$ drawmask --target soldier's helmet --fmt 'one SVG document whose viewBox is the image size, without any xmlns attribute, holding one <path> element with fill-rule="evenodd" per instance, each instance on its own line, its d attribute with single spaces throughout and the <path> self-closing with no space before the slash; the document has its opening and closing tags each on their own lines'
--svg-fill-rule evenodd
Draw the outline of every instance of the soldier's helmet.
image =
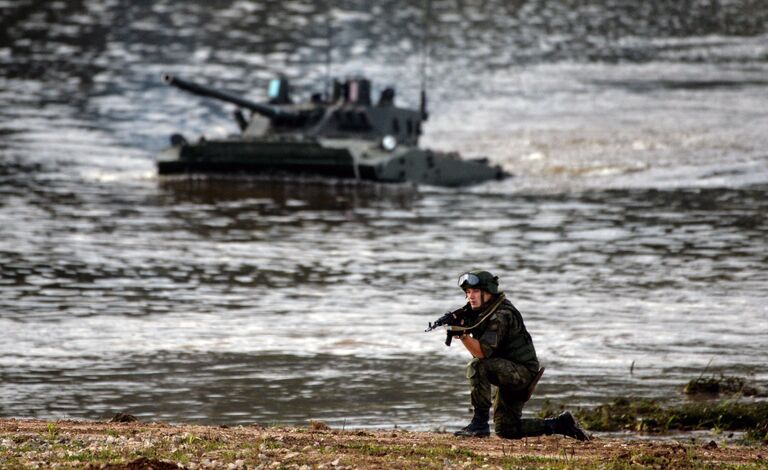
<svg viewBox="0 0 768 470">
<path fill-rule="evenodd" d="M 476 288 L 488 291 L 492 294 L 499 294 L 498 285 L 498 277 L 487 271 L 469 271 L 471 272 L 466 272 L 460 275 L 458 281 L 458 285 L 464 292 L 468 288 Z"/>
</svg>

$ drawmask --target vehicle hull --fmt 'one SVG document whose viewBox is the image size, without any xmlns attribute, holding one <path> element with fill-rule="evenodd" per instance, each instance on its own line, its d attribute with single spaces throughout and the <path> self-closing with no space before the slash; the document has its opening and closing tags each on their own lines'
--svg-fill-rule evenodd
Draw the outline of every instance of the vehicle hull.
<svg viewBox="0 0 768 470">
<path fill-rule="evenodd" d="M 218 140 L 172 146 L 158 156 L 158 171 L 160 175 L 197 174 L 234 174 L 315 176 L 344 179 L 352 179 L 384 183 L 410 183 L 440 186 L 460 186 L 501 179 L 510 176 L 498 166 L 491 166 L 484 160 L 464 160 L 453 154 L 424 150 L 414 147 L 388 152 L 375 148 L 356 146 L 327 146 L 315 141 L 298 142 L 284 141 L 272 141 Z"/>
</svg>

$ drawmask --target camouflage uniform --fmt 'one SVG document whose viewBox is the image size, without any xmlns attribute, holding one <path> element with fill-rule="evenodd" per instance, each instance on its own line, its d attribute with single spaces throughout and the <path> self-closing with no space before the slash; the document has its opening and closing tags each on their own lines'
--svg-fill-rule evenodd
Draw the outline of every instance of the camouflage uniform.
<svg viewBox="0 0 768 470">
<path fill-rule="evenodd" d="M 471 401 L 476 415 L 487 415 L 493 403 L 493 414 L 494 430 L 498 436 L 508 438 L 517 438 L 550 434 L 547 424 L 543 419 L 521 419 L 527 389 L 539 369 L 539 364 L 531 337 L 525 327 L 522 316 L 509 300 L 504 299 L 497 309 L 479 326 L 472 331 L 472 336 L 480 342 L 485 358 L 475 358 L 468 364 L 467 373 L 471 390 Z M 492 403 L 491 384 L 497 387 Z"/>
<path fill-rule="evenodd" d="M 487 308 L 468 319 L 468 327 L 481 348 L 483 358 L 475 358 L 468 364 L 467 375 L 471 388 L 471 400 L 475 412 L 471 423 L 453 434 L 460 437 L 486 437 L 490 435 L 488 423 L 490 407 L 494 407 L 493 420 L 496 434 L 500 437 L 514 439 L 530 436 L 560 434 L 583 441 L 590 439 L 570 412 L 566 411 L 555 418 L 541 419 L 522 419 L 522 409 L 529 396 L 528 389 L 536 377 L 540 377 L 539 364 L 531 337 L 526 329 L 520 312 L 498 291 L 498 278 L 487 271 L 470 271 L 459 276 L 458 285 L 469 296 L 469 288 L 487 292 L 493 296 L 492 301 L 486 301 Z M 497 391 L 492 403 L 491 396 L 492 385 L 496 386 Z M 470 302 L 463 309 L 470 309 Z M 475 327 L 475 320 L 481 323 Z"/>
</svg>

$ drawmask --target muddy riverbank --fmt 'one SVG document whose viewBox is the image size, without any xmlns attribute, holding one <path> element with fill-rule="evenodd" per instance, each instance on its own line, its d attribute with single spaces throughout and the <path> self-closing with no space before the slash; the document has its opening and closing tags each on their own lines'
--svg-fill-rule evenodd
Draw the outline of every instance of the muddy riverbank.
<svg viewBox="0 0 768 470">
<path fill-rule="evenodd" d="M 595 436 L 591 442 L 583 443 L 571 439 L 553 436 L 513 441 L 493 437 L 485 439 L 458 439 L 447 433 L 411 432 L 399 429 L 381 430 L 355 430 L 333 429 L 320 422 L 311 422 L 305 427 L 215 426 L 75 421 L 52 421 L 21 419 L 2 419 L 0 423 L 0 467 L 7 468 L 198 469 L 215 468 L 238 469 L 315 469 L 452 468 L 461 469 L 490 468 L 742 468 L 747 469 L 768 468 L 766 446 L 746 446 L 706 439 L 654 440 Z"/>
</svg>

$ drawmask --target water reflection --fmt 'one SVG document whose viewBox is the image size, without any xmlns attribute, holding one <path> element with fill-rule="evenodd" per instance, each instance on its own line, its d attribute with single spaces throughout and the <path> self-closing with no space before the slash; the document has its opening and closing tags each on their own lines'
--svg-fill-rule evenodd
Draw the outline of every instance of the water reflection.
<svg viewBox="0 0 768 470">
<path fill-rule="evenodd" d="M 214 177 L 199 178 L 164 178 L 159 181 L 159 186 L 163 191 L 163 195 L 169 197 L 164 203 L 170 205 L 188 203 L 210 205 L 218 205 L 214 210 L 236 209 L 251 204 L 260 204 L 282 211 L 298 211 L 302 210 L 323 211 L 346 211 L 362 208 L 387 208 L 407 210 L 413 207 L 419 196 L 417 188 L 410 184 L 394 185 L 379 185 L 364 183 L 316 179 L 264 179 L 252 177 Z"/>
</svg>

